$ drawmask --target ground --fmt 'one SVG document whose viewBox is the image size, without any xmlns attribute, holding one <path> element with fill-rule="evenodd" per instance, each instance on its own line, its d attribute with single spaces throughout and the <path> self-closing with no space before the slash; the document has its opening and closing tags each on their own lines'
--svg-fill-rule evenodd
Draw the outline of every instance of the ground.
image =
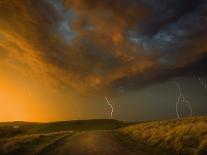
<svg viewBox="0 0 207 155">
<path fill-rule="evenodd" d="M 0 123 L 0 155 L 136 155 L 159 154 L 173 155 L 178 154 L 193 155 L 207 155 L 207 116 L 197 116 L 197 117 L 147 122 L 126 123 L 115 120 L 87 120 L 69 121 L 46 123 L 32 123 L 22 122 Z M 150 152 L 152 153 L 145 153 Z"/>
<path fill-rule="evenodd" d="M 141 151 L 133 151 L 122 145 L 114 136 L 110 131 L 88 131 L 78 134 L 74 135 L 70 137 L 66 137 L 58 141 L 52 145 L 44 149 L 40 154 L 41 155 L 147 155 L 147 154 Z"/>
</svg>

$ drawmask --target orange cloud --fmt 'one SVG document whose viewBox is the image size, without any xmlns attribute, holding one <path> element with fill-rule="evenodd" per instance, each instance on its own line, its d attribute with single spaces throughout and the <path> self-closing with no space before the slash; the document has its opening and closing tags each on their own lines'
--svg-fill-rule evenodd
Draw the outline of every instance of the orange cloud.
<svg viewBox="0 0 207 155">
<path fill-rule="evenodd" d="M 161 1 L 148 3 L 148 2 L 133 0 L 129 2 L 122 0 L 108 0 L 104 1 L 82 0 L 73 1 L 71 0 L 57 1 L 45 1 L 25 0 L 19 1 L 12 0 L 0 2 L 0 39 L 0 51 L 4 51 L 4 57 L 0 55 L 1 59 L 15 69 L 28 75 L 48 86 L 58 89 L 68 89 L 83 93 L 91 93 L 95 92 L 101 94 L 116 90 L 120 87 L 128 89 L 137 89 L 158 82 L 164 81 L 172 77 L 180 75 L 180 70 L 187 69 L 194 63 L 199 62 L 207 50 L 205 43 L 206 39 L 206 25 L 191 27 L 188 20 L 190 19 L 183 15 L 189 15 L 193 19 L 201 19 L 197 22 L 203 23 L 203 11 L 197 10 L 191 14 L 177 10 L 178 14 L 171 16 L 167 13 L 163 14 L 162 10 L 155 11 L 159 5 L 172 10 L 178 9 L 177 4 L 171 5 L 167 2 L 163 4 Z M 189 41 L 186 36 L 191 36 Z M 174 19 L 179 15 L 180 19 Z M 135 83 L 134 85 L 128 83 Z"/>
</svg>

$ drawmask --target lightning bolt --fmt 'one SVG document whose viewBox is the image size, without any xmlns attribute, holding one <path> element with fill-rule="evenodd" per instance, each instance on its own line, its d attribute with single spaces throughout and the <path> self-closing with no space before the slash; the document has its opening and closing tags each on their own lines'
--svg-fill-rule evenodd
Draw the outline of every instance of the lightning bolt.
<svg viewBox="0 0 207 155">
<path fill-rule="evenodd" d="M 113 103 L 111 98 L 109 96 L 108 98 L 111 104 Z"/>
<path fill-rule="evenodd" d="M 179 95 L 177 99 L 176 106 L 176 110 L 177 118 L 180 119 L 180 115 L 178 111 L 178 106 L 181 102 L 186 103 L 189 109 L 190 113 L 189 112 L 189 117 L 193 116 L 192 115 L 192 113 L 193 111 L 189 100 L 186 99 L 181 89 L 181 87 L 178 82 L 174 82 L 174 83 L 178 89 L 179 93 Z"/>
<path fill-rule="evenodd" d="M 198 80 L 199 80 L 206 90 L 207 90 L 207 83 L 198 76 Z"/>
<path fill-rule="evenodd" d="M 113 106 L 109 101 L 109 100 L 105 95 L 105 99 L 108 105 L 111 109 L 111 112 L 110 117 L 113 118 Z"/>
</svg>

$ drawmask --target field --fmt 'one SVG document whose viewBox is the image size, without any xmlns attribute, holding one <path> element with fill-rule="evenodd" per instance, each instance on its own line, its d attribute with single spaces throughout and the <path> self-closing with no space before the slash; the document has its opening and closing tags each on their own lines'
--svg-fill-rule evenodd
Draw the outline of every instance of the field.
<svg viewBox="0 0 207 155">
<path fill-rule="evenodd" d="M 149 155 L 153 154 L 162 155 L 207 155 L 207 116 L 196 117 L 170 120 L 147 122 L 127 122 L 125 123 L 115 120 L 100 119 L 96 120 L 86 120 L 68 121 L 45 123 L 10 122 L 6 123 L 0 123 L 0 155 L 46 155 L 79 154 L 87 155 L 94 154 L 101 154 L 138 155 Z"/>
<path fill-rule="evenodd" d="M 69 131 L 65 131 L 61 132 L 57 132 L 51 133 L 39 134 L 21 135 L 8 138 L 2 138 L 0 141 L 0 153 L 1 155 L 5 154 L 10 155 L 14 155 L 30 154 L 30 155 L 39 153 L 47 147 L 59 140 L 67 136 L 71 136 L 71 135 L 75 134 L 75 132 Z"/>
<path fill-rule="evenodd" d="M 105 130 L 118 128 L 123 126 L 123 122 L 122 124 L 121 122 L 116 120 L 98 119 L 93 119 L 95 120 L 84 120 L 64 121 L 57 122 L 43 123 L 38 123 L 18 122 L 12 122 L 0 123 L 0 138 L 6 136 L 6 137 L 21 134 L 25 134 L 44 133 L 53 132 L 64 131 L 68 130 L 75 131 L 96 130 Z"/>
<path fill-rule="evenodd" d="M 122 128 L 118 130 L 120 136 L 122 140 L 135 147 L 144 149 L 149 150 L 158 154 L 169 154 L 176 155 L 174 154 L 193 155 L 207 155 L 207 117 L 196 117 L 188 118 L 177 120 L 171 120 L 151 122 L 134 125 Z"/>
<path fill-rule="evenodd" d="M 0 155 L 23 155 L 41 154 L 42 151 L 51 145 L 65 138 L 78 133 L 82 131 L 95 130 L 109 130 L 121 127 L 124 125 L 120 122 L 115 120 L 106 120 L 103 119 L 99 120 L 88 120 L 66 121 L 59 122 L 43 123 L 34 123 L 20 122 L 16 122 L 0 123 Z"/>
</svg>

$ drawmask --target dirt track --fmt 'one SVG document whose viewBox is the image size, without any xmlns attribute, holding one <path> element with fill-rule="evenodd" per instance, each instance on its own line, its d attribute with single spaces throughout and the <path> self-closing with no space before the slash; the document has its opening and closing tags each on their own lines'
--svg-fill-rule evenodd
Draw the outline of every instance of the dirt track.
<svg viewBox="0 0 207 155">
<path fill-rule="evenodd" d="M 43 155 L 146 155 L 146 153 L 140 151 L 135 153 L 119 143 L 110 132 L 104 131 L 87 131 L 89 132 L 84 132 L 70 137 L 66 137 L 59 140 L 53 144 L 44 149 L 40 154 Z"/>
</svg>

